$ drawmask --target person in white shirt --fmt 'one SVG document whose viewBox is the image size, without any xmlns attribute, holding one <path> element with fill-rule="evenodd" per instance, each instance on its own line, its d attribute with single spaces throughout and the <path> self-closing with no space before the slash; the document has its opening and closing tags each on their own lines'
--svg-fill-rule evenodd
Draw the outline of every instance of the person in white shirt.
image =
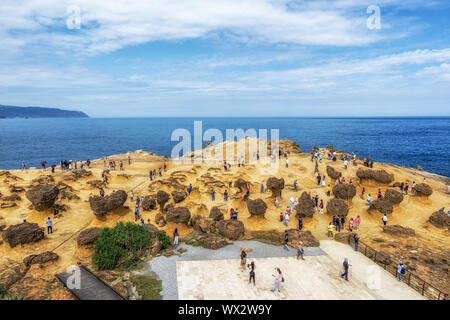
<svg viewBox="0 0 450 320">
<path fill-rule="evenodd" d="M 382 219 L 384 226 L 386 226 L 388 219 L 385 213 L 382 218 Z"/>
</svg>

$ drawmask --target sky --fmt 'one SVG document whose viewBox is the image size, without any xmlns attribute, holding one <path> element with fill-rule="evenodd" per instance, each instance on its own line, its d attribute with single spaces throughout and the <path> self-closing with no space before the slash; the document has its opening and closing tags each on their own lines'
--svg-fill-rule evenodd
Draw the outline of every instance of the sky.
<svg viewBox="0 0 450 320">
<path fill-rule="evenodd" d="M 3 0 L 0 5 L 0 105 L 57 107 L 82 111 L 93 117 L 213 117 L 368 116 L 450 116 L 450 0 L 338 0 L 334 1 L 284 0 L 69 0 Z"/>
</svg>

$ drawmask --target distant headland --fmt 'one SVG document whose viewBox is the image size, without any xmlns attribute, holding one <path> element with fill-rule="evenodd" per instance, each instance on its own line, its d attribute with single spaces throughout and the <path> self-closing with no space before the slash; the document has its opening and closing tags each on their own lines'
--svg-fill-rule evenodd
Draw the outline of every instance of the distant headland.
<svg viewBox="0 0 450 320">
<path fill-rule="evenodd" d="M 88 115 L 80 111 L 66 110 L 61 109 L 57 108 L 37 107 L 24 107 L 12 106 L 0 105 L 0 119 L 11 118 L 88 118 Z"/>
</svg>

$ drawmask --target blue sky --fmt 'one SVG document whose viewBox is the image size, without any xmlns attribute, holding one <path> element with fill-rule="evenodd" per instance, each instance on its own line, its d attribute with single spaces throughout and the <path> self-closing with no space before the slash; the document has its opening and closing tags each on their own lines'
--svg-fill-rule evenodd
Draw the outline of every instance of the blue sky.
<svg viewBox="0 0 450 320">
<path fill-rule="evenodd" d="M 254 0 L 161 0 L 157 1 L 51 0 L 10 0 L 0 5 L 0 36 L 2 43 L 0 54 L 0 104 L 27 106 L 33 105 L 82 110 L 93 117 L 212 116 L 401 116 L 450 116 L 450 2 L 445 0 L 417 1 L 384 0 L 378 1 L 354 0 L 320 1 Z M 380 7 L 380 29 L 368 29 L 366 21 L 371 16 L 366 10 L 371 4 Z M 74 6 L 80 10 L 80 29 L 69 29 L 66 24 Z"/>
</svg>

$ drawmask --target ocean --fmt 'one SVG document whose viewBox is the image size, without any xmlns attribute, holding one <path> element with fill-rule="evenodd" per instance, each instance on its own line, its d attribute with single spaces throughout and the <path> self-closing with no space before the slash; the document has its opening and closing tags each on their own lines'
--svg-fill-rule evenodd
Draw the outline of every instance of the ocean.
<svg viewBox="0 0 450 320">
<path fill-rule="evenodd" d="M 172 149 L 178 142 L 171 140 L 172 131 L 180 127 L 189 130 L 193 137 L 194 120 L 202 120 L 203 132 L 210 128 L 218 128 L 225 135 L 225 129 L 268 129 L 270 139 L 270 129 L 279 129 L 280 139 L 289 139 L 295 141 L 303 152 L 308 152 L 315 146 L 324 147 L 331 145 L 346 152 L 354 152 L 361 157 L 369 157 L 376 161 L 391 163 L 413 168 L 420 166 L 427 171 L 450 177 L 450 117 L 360 118 L 293 118 L 83 118 L 61 119 L 0 119 L 0 169 L 18 169 L 24 160 L 28 167 L 40 167 L 40 162 L 44 160 L 51 164 L 58 164 L 61 159 L 74 160 L 95 159 L 110 155 L 141 149 L 161 155 L 170 156 Z"/>
</svg>

